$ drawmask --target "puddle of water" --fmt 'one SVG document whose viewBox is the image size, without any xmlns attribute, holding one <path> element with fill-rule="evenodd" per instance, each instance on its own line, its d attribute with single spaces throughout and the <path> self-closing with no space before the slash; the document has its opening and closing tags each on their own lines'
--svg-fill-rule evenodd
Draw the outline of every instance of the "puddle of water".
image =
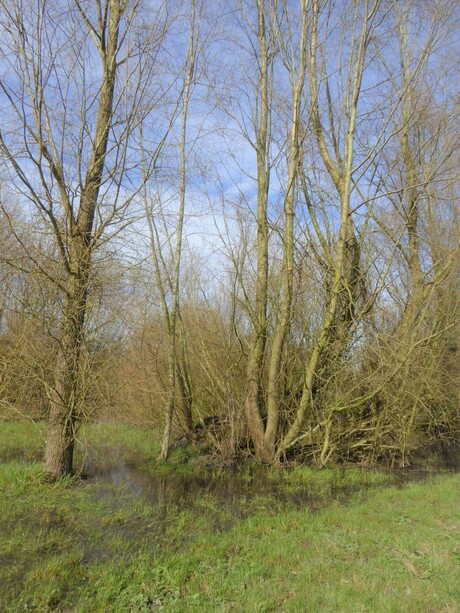
<svg viewBox="0 0 460 613">
<path fill-rule="evenodd" d="M 366 489 L 384 486 L 389 484 L 400 485 L 413 481 L 423 480 L 442 469 L 460 470 L 460 447 L 451 447 L 443 446 L 441 450 L 437 447 L 437 455 L 433 452 L 422 457 L 409 468 L 393 470 L 381 470 L 389 478 L 381 483 L 366 482 L 350 485 L 340 485 L 340 477 L 329 482 L 321 481 L 317 483 L 313 480 L 303 486 L 290 484 L 283 480 L 283 470 L 277 479 L 268 476 L 267 470 L 262 467 L 255 467 L 250 474 L 245 473 L 244 478 L 237 470 L 224 472 L 216 476 L 211 474 L 183 475 L 176 473 L 165 475 L 151 474 L 146 471 L 143 457 L 121 448 L 106 447 L 98 449 L 91 449 L 86 455 L 82 471 L 83 478 L 112 486 L 119 486 L 126 495 L 143 496 L 154 506 L 166 505 L 188 506 L 198 498 L 204 496 L 212 497 L 225 506 L 234 506 L 239 501 L 269 498 L 279 503 L 291 503 L 298 507 L 312 507 L 323 506 L 334 500 L 346 501 L 351 494 Z"/>
<path fill-rule="evenodd" d="M 123 511 L 133 505 L 133 498 L 141 497 L 148 502 L 150 510 L 147 516 L 129 518 L 126 523 L 110 525 L 105 530 L 106 536 L 122 536 L 127 541 L 148 542 L 149 548 L 158 550 L 182 547 L 198 538 L 203 528 L 217 534 L 228 531 L 239 521 L 255 515 L 262 510 L 274 514 L 279 510 L 288 508 L 309 509 L 314 512 L 336 501 L 349 503 L 352 493 L 371 487 L 367 484 L 360 486 L 338 487 L 331 483 L 315 488 L 314 484 L 293 488 L 291 484 L 268 477 L 264 469 L 257 470 L 249 477 L 231 473 L 215 476 L 209 475 L 182 475 L 178 474 L 158 475 L 148 473 L 131 456 L 129 460 L 125 460 L 121 451 L 106 451 L 100 454 L 106 459 L 102 466 L 94 456 L 85 465 L 83 474 L 88 483 L 98 483 L 97 494 L 107 500 L 114 512 Z M 94 560 L 104 560 L 114 554 L 106 550 L 103 543 L 85 543 L 85 564 Z M 108 462 L 112 452 L 113 463 Z M 177 523 L 183 527 L 176 530 Z"/>
<path fill-rule="evenodd" d="M 412 464 L 415 469 L 436 470 L 440 468 L 455 471 L 460 471 L 460 442 L 457 444 L 448 443 L 442 440 L 421 448 L 412 454 L 413 459 Z"/>
<path fill-rule="evenodd" d="M 280 508 L 290 507 L 315 511 L 337 501 L 345 504 L 349 502 L 353 494 L 390 483 L 399 484 L 393 473 L 389 473 L 388 480 L 376 484 L 367 482 L 341 485 L 339 477 L 330 481 L 313 481 L 303 484 L 293 484 L 284 480 L 282 470 L 278 479 L 267 475 L 268 471 L 262 467 L 253 469 L 252 474 L 242 476 L 238 471 L 229 471 L 215 476 L 211 474 L 191 475 L 172 474 L 164 475 L 152 474 L 143 469 L 142 458 L 131 455 L 126 456 L 123 449 L 107 449 L 93 450 L 86 458 L 82 473 L 84 479 L 106 486 L 99 489 L 99 495 L 113 500 L 114 507 L 129 503 L 130 497 L 142 497 L 150 503 L 153 512 L 161 515 L 162 521 L 167 521 L 168 516 L 184 510 L 209 518 L 209 525 L 217 531 L 227 529 L 237 521 L 264 509 L 275 512 Z M 425 478 L 420 474 L 417 478 Z"/>
<path fill-rule="evenodd" d="M 211 474 L 192 475 L 170 474 L 165 475 L 151 474 L 142 469 L 142 461 L 131 458 L 125 460 L 122 450 L 106 450 L 100 455 L 106 459 L 102 465 L 94 456 L 86 461 L 82 473 L 84 479 L 121 487 L 123 492 L 128 495 L 142 495 L 153 505 L 175 505 L 187 507 L 200 496 L 213 498 L 227 506 L 239 500 L 243 501 L 256 498 L 271 498 L 278 502 L 291 502 L 304 506 L 316 500 L 317 497 L 306 491 L 302 492 L 297 489 L 291 491 L 280 475 L 279 480 L 268 477 L 265 468 L 255 469 L 250 475 L 245 474 L 244 478 L 236 471 L 229 471 L 215 476 Z M 340 494 L 341 489 L 330 484 L 330 493 Z M 324 484 L 321 485 L 321 496 L 325 495 Z"/>
<path fill-rule="evenodd" d="M 315 484 L 293 485 L 285 481 L 281 470 L 279 479 L 273 479 L 263 467 L 254 469 L 252 474 L 243 476 L 236 471 L 229 471 L 215 476 L 211 474 L 183 475 L 176 473 L 166 475 L 150 474 L 143 469 L 142 457 L 136 457 L 129 453 L 127 458 L 122 449 L 102 449 L 97 451 L 93 449 L 87 458 L 82 473 L 87 481 L 99 484 L 98 495 L 104 497 L 115 511 L 124 509 L 133 504 L 133 498 L 141 497 L 150 505 L 150 517 L 132 521 L 125 525 L 112 527 L 114 532 L 124 534 L 127 538 L 144 532 L 152 547 L 170 546 L 168 531 L 173 530 L 178 517 L 184 512 L 188 515 L 187 525 L 205 520 L 206 528 L 216 533 L 227 531 L 239 521 L 256 514 L 262 510 L 272 513 L 288 508 L 318 510 L 336 501 L 347 504 L 355 492 L 373 487 L 369 484 L 341 486 L 333 482 Z M 185 533 L 178 538 L 184 543 L 196 538 L 196 532 Z M 91 556 L 99 557 L 100 551 L 95 550 Z"/>
<path fill-rule="evenodd" d="M 151 549 L 178 547 L 196 538 L 199 530 L 193 530 L 198 520 L 205 521 L 206 528 L 217 533 L 229 530 L 236 523 L 262 510 L 274 513 L 283 508 L 308 509 L 316 511 L 337 501 L 343 504 L 351 503 L 355 494 L 391 484 L 401 486 L 409 482 L 422 480 L 436 473 L 436 470 L 413 468 L 402 470 L 384 471 L 389 478 L 374 484 L 364 477 L 362 483 L 347 485 L 345 476 L 342 483 L 340 472 L 330 481 L 313 479 L 305 484 L 294 484 L 285 479 L 283 470 L 275 480 L 267 469 L 255 467 L 251 474 L 228 471 L 215 476 L 211 474 L 187 475 L 176 473 L 163 475 L 146 472 L 145 459 L 141 454 L 137 455 L 128 449 L 109 447 L 87 448 L 81 476 L 88 482 L 98 484 L 96 495 L 104 498 L 114 512 L 125 511 L 133 506 L 133 500 L 140 498 L 148 503 L 150 510 L 140 516 L 126 514 L 128 520 L 111 524 L 104 528 L 105 540 L 94 542 L 82 535 L 84 546 L 84 563 L 112 558 L 114 554 L 106 544 L 110 536 L 121 537 L 127 542 L 148 542 Z M 460 466 L 459 448 L 454 451 L 449 450 L 448 463 L 444 461 L 442 467 L 450 467 L 458 470 Z M 18 449 L 8 457 L 27 461 L 33 460 L 29 449 Z M 185 512 L 186 528 L 181 532 L 174 531 L 177 519 Z"/>
<path fill-rule="evenodd" d="M 207 528 L 216 533 L 227 531 L 239 521 L 256 514 L 262 510 L 274 513 L 283 508 L 308 509 L 315 512 L 335 502 L 350 504 L 356 494 L 391 485 L 401 487 L 410 482 L 423 480 L 440 471 L 415 468 L 384 471 L 389 479 L 374 483 L 364 478 L 362 483 L 350 485 L 342 484 L 340 473 L 330 481 L 313 481 L 302 484 L 293 484 L 285 480 L 281 470 L 279 478 L 273 479 L 264 468 L 255 468 L 252 474 L 243 476 L 237 471 L 214 475 L 149 474 L 143 466 L 143 458 L 122 449 L 104 449 L 94 450 L 87 456 L 83 471 L 84 479 L 99 484 L 98 495 L 108 499 L 113 510 L 125 509 L 133 503 L 133 498 L 140 497 L 148 502 L 151 509 L 148 517 L 133 518 L 125 524 L 108 527 L 109 532 L 131 539 L 148 541 L 150 547 L 156 549 L 180 547 L 197 538 L 200 528 L 193 529 L 198 520 L 205 520 Z M 102 543 L 87 543 L 85 562 L 110 557 Z M 173 532 L 177 519 L 183 511 L 187 513 L 187 527 L 180 535 Z M 174 535 L 171 539 L 171 529 Z"/>
</svg>

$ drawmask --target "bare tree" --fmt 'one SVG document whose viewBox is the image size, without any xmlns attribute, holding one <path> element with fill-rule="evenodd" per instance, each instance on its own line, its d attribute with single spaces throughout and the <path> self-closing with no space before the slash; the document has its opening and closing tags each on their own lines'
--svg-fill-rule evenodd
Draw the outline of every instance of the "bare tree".
<svg viewBox="0 0 460 613">
<path fill-rule="evenodd" d="M 161 142 L 161 148 L 165 144 L 170 134 L 174 131 L 176 119 L 180 117 L 180 133 L 177 147 L 170 145 L 179 162 L 178 201 L 177 211 L 168 214 L 174 218 L 171 229 L 167 219 L 168 213 L 163 200 L 161 173 L 153 173 L 152 180 L 148 182 L 149 166 L 145 162 L 151 154 L 147 149 L 143 150 L 144 160 L 143 166 L 146 180 L 143 192 L 145 213 L 149 234 L 149 246 L 168 340 L 165 424 L 160 455 L 160 459 L 166 459 L 169 452 L 174 415 L 177 399 L 177 384 L 179 384 L 186 430 L 190 434 L 192 427 L 192 396 L 184 327 L 180 314 L 180 292 L 181 264 L 184 236 L 184 224 L 186 216 L 187 158 L 190 147 L 187 130 L 190 101 L 196 81 L 198 56 L 201 44 L 200 36 L 202 1 L 191 0 L 188 22 L 188 39 L 183 64 L 179 62 L 178 91 L 176 100 Z M 157 148 L 155 152 L 155 159 L 160 155 L 161 149 Z M 173 178 L 172 185 L 174 190 L 176 182 Z"/>
<path fill-rule="evenodd" d="M 257 45 L 258 78 L 257 101 L 254 121 L 255 137 L 255 147 L 257 163 L 257 211 L 256 215 L 257 231 L 257 260 L 256 285 L 253 318 L 254 334 L 249 350 L 247 369 L 247 390 L 245 406 L 248 425 L 255 448 L 257 456 L 264 457 L 264 427 L 260 405 L 262 393 L 263 364 L 265 352 L 267 331 L 268 255 L 268 223 L 267 214 L 270 172 L 270 137 L 272 94 L 272 66 L 274 49 L 273 32 L 271 26 L 267 26 L 267 15 L 272 16 L 272 12 L 268 11 L 266 0 L 256 0 L 257 20 L 256 24 L 248 23 L 255 34 Z"/>
<path fill-rule="evenodd" d="M 132 139 L 137 126 L 149 109 L 146 84 L 153 75 L 153 58 L 162 41 L 164 22 L 159 8 L 157 24 L 149 27 L 141 17 L 140 4 L 126 0 L 100 0 L 93 2 L 74 1 L 68 2 L 2 2 L 2 51 L 9 70 L 1 77 L 2 109 L 8 118 L 0 136 L 0 146 L 9 175 L 8 186 L 33 205 L 35 217 L 55 242 L 57 257 L 53 267 L 43 264 L 35 251 L 27 254 L 40 273 L 58 286 L 63 296 L 59 327 L 59 349 L 55 367 L 54 383 L 50 392 L 50 416 L 45 461 L 47 470 L 56 478 L 71 473 L 76 426 L 80 415 L 81 357 L 85 336 L 85 324 L 95 250 L 125 221 L 126 207 L 132 202 L 143 181 L 135 171 L 136 155 L 132 148 Z M 130 182 L 129 192 L 125 188 L 124 177 Z"/>
</svg>

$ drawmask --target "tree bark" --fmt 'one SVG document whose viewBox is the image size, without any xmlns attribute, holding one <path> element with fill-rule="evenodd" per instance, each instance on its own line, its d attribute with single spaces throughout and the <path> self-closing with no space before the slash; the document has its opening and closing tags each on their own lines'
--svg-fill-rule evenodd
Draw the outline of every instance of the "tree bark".
<svg viewBox="0 0 460 613">
<path fill-rule="evenodd" d="M 90 266 L 90 262 L 81 251 L 78 257 L 80 264 L 80 271 L 75 273 L 77 278 L 70 278 L 63 316 L 59 350 L 56 365 L 55 381 L 50 400 L 49 428 L 45 452 L 45 469 L 56 478 L 64 477 L 72 472 L 73 462 L 73 454 L 78 407 L 80 355 L 84 336 L 84 328 L 87 303 L 87 292 Z M 86 260 L 81 270 L 82 259 Z"/>
<path fill-rule="evenodd" d="M 168 325 L 169 354 L 168 359 L 168 395 L 165 425 L 163 435 L 161 451 L 159 456 L 162 461 L 168 458 L 176 399 L 176 377 L 180 377 L 178 370 L 180 366 L 177 353 L 177 326 L 179 315 L 180 269 L 183 246 L 184 220 L 185 216 L 187 177 L 186 157 L 188 112 L 194 78 L 197 55 L 197 37 L 199 33 L 201 6 L 196 0 L 192 0 L 191 7 L 189 42 L 185 64 L 186 68 L 183 85 L 183 99 L 180 148 L 179 211 L 177 229 L 177 237 L 174 256 L 174 267 L 171 288 L 171 306 L 168 314 L 166 306 L 166 318 Z M 188 405 L 190 412 L 187 418 L 190 425 L 191 419 L 191 405 Z M 180 379 L 179 385 L 186 382 Z"/>
<path fill-rule="evenodd" d="M 269 86 L 269 64 L 264 0 L 257 0 L 258 26 L 257 34 L 260 57 L 259 84 L 260 108 L 256 138 L 257 176 L 257 268 L 256 293 L 254 311 L 254 335 L 250 348 L 247 369 L 247 383 L 245 405 L 246 416 L 250 435 L 254 445 L 256 458 L 265 462 L 264 424 L 261 413 L 262 395 L 262 372 L 265 353 L 267 326 L 268 252 L 268 237 L 267 204 L 270 176 L 268 168 L 268 127 L 270 119 Z"/>
<path fill-rule="evenodd" d="M 267 420 L 264 438 L 264 446 L 263 455 L 265 461 L 270 462 L 275 458 L 275 449 L 277 440 L 280 411 L 280 389 L 283 373 L 283 356 L 286 340 L 290 329 L 293 294 L 294 259 L 294 227 L 296 184 L 300 160 L 301 142 L 300 128 L 301 124 L 301 103 L 304 87 L 306 71 L 307 3 L 301 1 L 302 19 L 302 25 L 300 45 L 300 56 L 297 79 L 294 80 L 294 66 L 291 66 L 292 98 L 291 124 L 289 136 L 288 155 L 288 169 L 287 186 L 284 204 L 285 225 L 284 234 L 283 281 L 283 294 L 280 318 L 275 330 L 270 359 L 268 380 Z"/>
<path fill-rule="evenodd" d="M 107 11 L 104 22 L 100 26 L 99 51 L 103 70 L 93 147 L 81 194 L 77 218 L 71 218 L 70 253 L 66 296 L 61 328 L 59 352 L 56 367 L 55 381 L 50 404 L 49 428 L 45 452 L 45 469 L 56 479 L 72 473 L 76 423 L 78 416 L 80 361 L 87 309 L 88 287 L 91 273 L 94 242 L 92 233 L 107 150 L 109 131 L 112 119 L 114 94 L 117 65 L 118 37 L 119 25 L 125 5 L 118 0 L 108 0 Z"/>
</svg>

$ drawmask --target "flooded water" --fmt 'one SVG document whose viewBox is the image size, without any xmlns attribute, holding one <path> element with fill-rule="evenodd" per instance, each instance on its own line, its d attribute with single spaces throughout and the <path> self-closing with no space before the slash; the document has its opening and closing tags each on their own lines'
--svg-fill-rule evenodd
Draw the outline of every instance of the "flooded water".
<svg viewBox="0 0 460 613">
<path fill-rule="evenodd" d="M 286 469 L 276 471 L 260 466 L 245 467 L 241 470 L 203 471 L 188 475 L 180 464 L 174 472 L 162 474 L 151 460 L 146 463 L 146 457 L 127 448 L 108 445 L 105 441 L 102 445 L 79 450 L 81 479 L 69 482 L 69 487 L 84 490 L 81 523 L 65 522 L 60 514 L 38 508 L 28 519 L 43 542 L 43 548 L 32 558 L 27 552 L 0 559 L 0 563 L 17 569 L 9 575 L 9 587 L 21 584 L 36 561 L 37 555 L 45 559 L 53 555 L 61 534 L 77 547 L 80 563 L 87 565 L 132 559 L 140 554 L 159 556 L 164 552 L 180 553 L 187 546 L 210 534 L 219 535 L 233 529 L 242 520 L 264 521 L 283 511 L 307 509 L 316 512 L 337 502 L 344 505 L 356 503 L 373 490 L 391 485 L 402 487 L 409 482 L 426 479 L 443 468 L 460 469 L 458 450 L 439 449 L 441 456 L 429 455 L 423 469 L 383 470 L 379 474 L 362 468 L 360 473 L 353 467 L 333 468 L 311 473 Z M 30 448 L 9 450 L 1 460 L 37 461 L 43 455 Z"/>
<path fill-rule="evenodd" d="M 5 463 L 13 461 L 30 462 L 40 462 L 43 458 L 43 450 L 37 448 L 33 446 L 29 446 L 25 445 L 25 446 L 18 448 L 0 449 L 0 462 L 5 462 Z"/>
<path fill-rule="evenodd" d="M 352 491 L 359 488 L 338 487 L 333 484 L 321 484 L 316 491 L 306 487 L 300 489 L 284 482 L 281 475 L 279 479 L 270 478 L 266 468 L 254 469 L 251 474 L 233 471 L 196 475 L 175 473 L 171 474 L 152 474 L 146 471 L 141 462 L 137 463 L 135 459 L 124 460 L 122 452 L 112 453 L 111 462 L 106 460 L 102 465 L 94 458 L 86 462 L 82 474 L 85 480 L 109 486 L 101 489 L 102 495 L 109 497 L 121 494 L 128 496 L 141 496 L 149 502 L 152 507 L 174 510 L 180 509 L 197 510 L 206 499 L 208 508 L 212 508 L 214 502 L 217 509 L 226 511 L 226 516 L 235 520 L 246 517 L 256 508 L 278 505 L 291 505 L 315 510 L 335 500 L 346 499 Z"/>
<path fill-rule="evenodd" d="M 238 522 L 261 513 L 272 515 L 288 510 L 308 510 L 315 512 L 337 502 L 345 505 L 355 502 L 357 496 L 366 496 L 370 491 L 390 485 L 402 487 L 409 482 L 423 480 L 444 468 L 460 469 L 459 450 L 440 448 L 420 459 L 420 468 L 380 471 L 376 479 L 375 472 L 361 468 L 361 474 L 351 467 L 326 469 L 317 474 L 302 474 L 298 477 L 288 469 L 273 470 L 262 466 L 245 467 L 241 470 L 201 471 L 197 474 L 181 472 L 182 467 L 178 465 L 176 471 L 162 474 L 151 460 L 148 464 L 144 455 L 134 453 L 132 449 L 107 444 L 79 450 L 81 481 L 93 487 L 87 493 L 103 503 L 103 508 L 113 510 L 113 520 L 105 513 L 94 518 L 96 527 L 103 521 L 103 538 L 94 539 L 89 535 L 79 534 L 79 542 L 84 551 L 84 563 L 113 559 L 114 552 L 111 539 L 123 543 L 122 552 L 134 555 L 140 543 L 157 551 L 175 549 L 195 540 L 204 532 L 221 533 L 228 531 Z M 35 461 L 40 459 L 35 450 L 24 448 L 8 451 L 6 460 Z"/>
<path fill-rule="evenodd" d="M 195 475 L 175 473 L 163 475 L 148 472 L 142 458 L 131 455 L 126 459 L 122 449 L 104 449 L 90 454 L 86 459 L 82 475 L 88 483 L 98 483 L 98 494 L 116 510 L 132 504 L 133 496 L 147 502 L 155 525 L 154 534 L 149 533 L 149 538 L 155 538 L 160 542 L 181 513 L 187 513 L 188 521 L 205 521 L 206 529 L 218 533 L 229 530 L 235 523 L 263 511 L 273 514 L 286 509 L 308 509 L 314 512 L 337 501 L 346 505 L 358 491 L 367 490 L 371 485 L 363 480 L 362 484 L 349 486 L 337 471 L 337 478 L 325 480 L 321 479 L 303 484 L 292 483 L 283 477 L 283 470 L 277 475 L 263 467 L 255 467 L 249 474 L 246 467 L 244 473 L 233 471 Z M 126 531 L 142 529 L 142 521 L 135 527 L 126 526 Z"/>
<path fill-rule="evenodd" d="M 431 445 L 425 446 L 412 453 L 412 464 L 416 469 L 423 467 L 428 470 L 435 470 L 444 469 L 451 470 L 456 472 L 460 471 L 460 445 L 449 444 L 441 440 Z"/>
<path fill-rule="evenodd" d="M 107 500 L 114 509 L 129 506 L 134 499 L 141 499 L 147 503 L 152 513 L 166 523 L 169 517 L 185 510 L 198 516 L 206 514 L 213 529 L 219 531 L 227 529 L 237 521 L 263 510 L 274 511 L 288 508 L 318 510 L 336 502 L 346 504 L 354 498 L 356 494 L 388 485 L 402 486 L 410 482 L 423 480 L 442 469 L 460 470 L 460 448 L 439 443 L 431 448 L 426 448 L 414 457 L 413 467 L 396 470 L 381 470 L 379 479 L 367 478 L 366 469 L 362 469 L 362 478 L 348 479 L 347 467 L 335 469 L 325 478 L 302 480 L 289 479 L 289 469 L 276 472 L 262 466 L 245 467 L 244 471 L 234 470 L 223 470 L 216 473 L 202 471 L 198 474 L 181 474 L 180 465 L 174 473 L 160 474 L 147 465 L 143 455 L 134 453 L 131 449 L 106 444 L 96 447 L 87 446 L 83 453 L 80 469 L 82 480 L 98 485 L 97 494 Z M 0 461 L 40 461 L 42 454 L 26 445 L 22 448 L 8 450 L 7 457 L 0 456 Z"/>
<path fill-rule="evenodd" d="M 141 497 L 151 505 L 153 511 L 160 512 L 163 518 L 184 509 L 199 514 L 205 512 L 209 515 L 211 524 L 219 531 L 227 528 L 240 519 L 247 517 L 263 508 L 270 510 L 288 507 L 316 511 L 336 501 L 346 505 L 357 493 L 392 484 L 402 486 L 409 482 L 422 480 L 433 474 L 433 468 L 411 468 L 403 470 L 384 471 L 380 480 L 367 479 L 364 469 L 362 481 L 351 484 L 347 478 L 347 467 L 337 471 L 327 479 L 313 479 L 305 483 L 297 483 L 284 478 L 285 471 L 281 470 L 276 475 L 267 468 L 255 466 L 250 472 L 223 471 L 216 474 L 204 473 L 199 475 L 175 473 L 165 475 L 148 472 L 143 458 L 119 448 L 102 448 L 88 453 L 82 471 L 82 477 L 90 482 L 101 484 L 100 495 L 114 500 L 114 505 L 121 503 L 119 498 Z M 447 467 L 459 469 L 458 455 L 451 458 L 453 465 Z"/>
</svg>

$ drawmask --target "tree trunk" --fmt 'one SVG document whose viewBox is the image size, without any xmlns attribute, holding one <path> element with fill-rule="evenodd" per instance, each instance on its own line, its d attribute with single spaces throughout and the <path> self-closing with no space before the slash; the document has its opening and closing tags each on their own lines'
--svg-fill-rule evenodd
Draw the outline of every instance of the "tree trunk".
<svg viewBox="0 0 460 613">
<path fill-rule="evenodd" d="M 52 393 L 50 406 L 49 427 L 45 453 L 45 467 L 47 472 L 55 478 L 60 478 L 70 474 L 72 469 L 75 434 L 75 423 L 77 419 L 80 357 L 83 339 L 87 300 L 87 289 L 90 263 L 86 260 L 84 273 L 80 272 L 80 278 L 75 282 L 71 277 L 63 318 L 59 352 L 56 367 L 54 388 Z"/>
<path fill-rule="evenodd" d="M 66 411 L 55 404 L 52 404 L 46 444 L 45 461 L 45 470 L 54 478 L 59 479 L 71 474 L 73 466 L 74 438 L 73 420 L 67 416 Z"/>
<path fill-rule="evenodd" d="M 285 224 L 284 234 L 283 275 L 283 294 L 280 318 L 275 329 L 269 367 L 268 384 L 267 419 L 264 440 L 264 455 L 266 461 L 272 461 L 275 457 L 275 448 L 277 440 L 280 412 L 280 386 L 283 376 L 283 359 L 284 349 L 291 324 L 292 314 L 294 266 L 294 225 L 296 194 L 296 183 L 300 160 L 301 142 L 300 128 L 301 114 L 301 101 L 305 82 L 306 68 L 307 8 L 302 2 L 302 30 L 300 46 L 300 60 L 296 82 L 292 87 L 292 116 L 289 137 L 288 162 L 288 174 L 287 187 L 284 204 Z"/>
<path fill-rule="evenodd" d="M 266 461 L 264 449 L 264 426 L 262 416 L 262 406 L 263 402 L 261 397 L 262 379 L 262 372 L 265 353 L 267 326 L 268 259 L 268 235 L 267 204 L 270 178 L 269 167 L 269 139 L 268 134 L 270 118 L 269 83 L 269 62 L 266 35 L 265 12 L 264 0 L 257 1 L 258 20 L 259 61 L 260 65 L 259 74 L 260 110 L 256 132 L 257 180 L 257 269 L 256 294 L 254 312 L 254 337 L 250 347 L 247 370 L 247 384 L 245 404 L 246 417 L 250 434 L 255 450 L 256 458 L 262 461 Z"/>
</svg>

